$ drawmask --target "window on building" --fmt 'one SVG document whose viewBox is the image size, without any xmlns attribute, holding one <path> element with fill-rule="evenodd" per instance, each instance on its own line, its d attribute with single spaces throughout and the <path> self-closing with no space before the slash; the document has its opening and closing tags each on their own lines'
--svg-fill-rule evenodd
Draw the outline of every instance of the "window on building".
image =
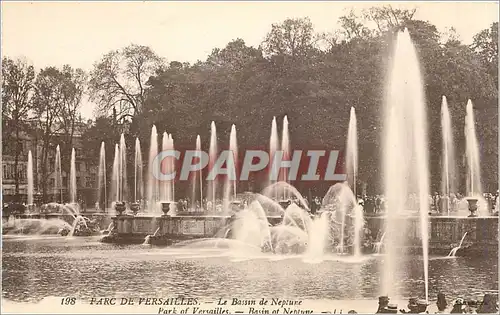
<svg viewBox="0 0 500 315">
<path fill-rule="evenodd" d="M 95 179 L 92 177 L 86 177 L 86 183 L 87 187 L 95 187 Z"/>
<path fill-rule="evenodd" d="M 7 164 L 6 167 L 6 171 L 5 175 L 4 175 L 6 179 L 14 179 L 14 165 L 12 164 Z"/>
</svg>

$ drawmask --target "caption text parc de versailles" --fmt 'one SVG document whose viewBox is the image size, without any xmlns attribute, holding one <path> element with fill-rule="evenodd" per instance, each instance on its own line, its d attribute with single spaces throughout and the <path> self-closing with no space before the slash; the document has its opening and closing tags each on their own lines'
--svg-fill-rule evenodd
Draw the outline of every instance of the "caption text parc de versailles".
<svg viewBox="0 0 500 315">
<path fill-rule="evenodd" d="M 229 180 L 247 181 L 251 172 L 258 172 L 269 168 L 269 179 L 274 181 L 278 180 L 280 169 L 288 169 L 287 176 L 287 180 L 296 181 L 300 167 L 307 171 L 301 176 L 300 180 L 309 181 L 323 180 L 330 181 L 344 181 L 348 178 L 346 174 L 337 174 L 336 170 L 339 154 L 339 150 L 307 150 L 305 155 L 309 158 L 302 159 L 303 150 L 294 150 L 292 155 L 282 151 L 276 151 L 271 159 L 268 152 L 261 150 L 249 150 L 245 151 L 244 159 L 239 170 L 239 179 L 237 175 L 236 164 L 233 151 L 229 150 L 225 150 L 220 153 L 215 161 L 211 163 L 209 155 L 205 152 L 200 150 L 188 150 L 184 152 L 182 164 L 179 177 L 174 167 L 172 167 L 173 163 L 181 158 L 181 152 L 177 150 L 163 150 L 152 161 L 152 170 L 153 175 L 157 180 L 164 181 L 170 181 L 175 179 L 184 180 L 188 180 L 190 173 L 202 171 L 205 167 L 209 166 L 209 171 L 206 180 L 214 180 L 217 176 L 222 175 L 227 176 Z M 328 152 L 328 161 L 323 173 L 318 175 L 318 170 L 319 162 L 322 157 L 326 157 Z"/>
</svg>

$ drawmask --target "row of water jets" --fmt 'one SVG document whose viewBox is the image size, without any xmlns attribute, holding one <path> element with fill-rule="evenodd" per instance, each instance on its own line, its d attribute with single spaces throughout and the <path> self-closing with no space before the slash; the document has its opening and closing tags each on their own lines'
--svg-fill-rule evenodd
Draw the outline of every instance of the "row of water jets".
<svg viewBox="0 0 500 315">
<path fill-rule="evenodd" d="M 116 201 L 130 199 L 137 201 L 145 198 L 150 212 L 161 212 L 158 207 L 151 206 L 162 200 L 169 201 L 175 200 L 175 184 L 173 180 L 166 180 L 160 181 L 152 176 L 147 176 L 146 194 L 144 194 L 143 161 L 140 140 L 136 138 L 135 145 L 133 194 L 129 196 L 127 177 L 125 140 L 123 133 L 115 147 L 112 172 L 111 191 L 107 196 L 106 177 L 106 161 L 105 146 L 103 141 L 100 149 L 97 186 L 98 195 L 97 201 L 106 200 Z M 441 189 L 443 196 L 457 191 L 456 161 L 451 120 L 447 100 L 443 95 L 441 107 L 442 135 L 442 174 Z M 482 195 L 478 142 L 476 134 L 472 103 L 469 99 L 466 108 L 466 120 L 465 125 L 467 170 L 466 195 L 470 197 Z M 355 110 L 352 106 L 350 116 L 346 149 L 346 169 L 349 185 L 356 196 L 358 164 L 357 123 Z M 63 200 L 63 186 L 60 149 L 58 145 L 56 149 L 54 171 L 55 175 L 54 186 L 54 194 Z M 69 203 L 77 203 L 77 188 L 75 158 L 75 150 L 72 148 L 70 165 L 69 188 Z M 196 200 L 203 201 L 203 183 L 201 169 L 191 177 L 191 198 L 193 208 Z M 154 159 L 158 153 L 158 137 L 156 126 L 152 126 L 148 168 L 148 174 L 152 173 Z M 223 200 L 226 207 L 230 200 L 236 198 L 237 186 L 237 181 L 227 178 L 223 188 Z M 27 175 L 27 186 L 28 204 L 33 204 L 33 163 L 31 150 L 28 154 Z M 275 117 L 273 117 L 270 141 L 270 154 L 271 158 L 280 149 L 278 131 Z M 211 166 L 217 158 L 217 135 L 215 123 L 212 121 L 209 153 Z M 283 132 L 281 146 L 285 159 L 289 158 L 290 148 L 287 116 L 283 120 Z M 238 151 L 235 125 L 232 125 L 230 135 L 230 150 L 234 156 L 234 164 L 237 165 Z M 206 197 L 213 205 L 219 194 L 216 181 L 207 181 L 208 188 Z M 165 132 L 162 139 L 162 150 L 174 150 L 174 141 L 172 135 Z M 175 167 L 175 160 L 171 158 L 166 158 L 166 172 L 170 173 Z M 277 193 L 276 199 L 289 198 L 285 190 Z M 280 181 L 287 181 L 286 169 L 282 169 L 279 177 Z M 196 139 L 196 150 L 201 152 L 201 140 L 199 134 Z"/>
<path fill-rule="evenodd" d="M 409 34 L 407 30 L 398 34 L 391 61 L 384 112 L 385 121 L 383 152 L 384 191 L 387 207 L 384 238 L 385 254 L 382 281 L 382 291 L 391 296 L 397 296 L 394 286 L 396 271 L 401 268 L 398 262 L 402 254 L 396 250 L 401 247 L 406 237 L 405 220 L 401 220 L 401 215 L 405 208 L 406 196 L 415 192 L 419 199 L 420 230 L 423 252 L 423 269 L 425 285 L 425 298 L 428 299 L 428 243 L 429 181 L 428 148 L 425 99 L 418 58 Z M 140 142 L 136 139 L 133 199 L 146 199 L 147 203 L 146 212 L 160 212 L 154 205 L 160 200 L 174 200 L 174 181 L 159 182 L 153 176 L 148 176 L 145 198 L 143 196 L 143 181 Z M 113 166 L 111 197 L 106 196 L 105 154 L 104 145 L 101 146 L 98 187 L 99 193 L 104 192 L 105 200 L 123 200 L 129 198 L 125 163 L 126 146 L 123 134 L 115 148 L 115 156 Z M 466 152 L 468 171 L 467 194 L 471 196 L 482 193 L 478 147 L 472 105 L 469 100 L 467 107 L 465 130 L 467 148 Z M 455 162 L 451 122 L 446 100 L 443 96 L 442 108 L 443 152 L 443 193 L 449 193 L 455 189 Z M 344 233 L 344 228 L 346 215 L 340 212 L 340 218 L 322 215 L 308 223 L 302 223 L 309 236 L 308 251 L 314 252 L 316 248 L 324 248 L 313 244 L 323 244 L 325 234 L 315 232 L 323 229 L 333 222 L 342 221 L 340 233 Z M 350 185 L 355 192 L 358 168 L 356 117 L 354 109 L 351 109 L 347 146 L 347 171 Z M 158 134 L 155 126 L 152 126 L 148 167 L 148 174 L 151 174 L 153 160 L 158 153 Z M 276 119 L 273 118 L 269 151 L 271 160 L 280 147 Z M 75 202 L 76 192 L 75 157 L 73 149 L 71 158 L 70 181 L 70 202 Z M 212 164 L 217 152 L 216 123 L 212 122 L 209 155 Z M 287 117 L 284 117 L 281 150 L 286 155 L 290 153 Z M 198 196 L 202 199 L 202 185 L 201 172 L 192 178 L 193 202 Z M 33 203 L 33 193 L 32 160 L 30 151 L 28 170 L 28 203 Z M 213 206 L 218 193 L 217 183 L 209 180 L 207 190 L 207 198 Z M 236 182 L 225 183 L 223 198 L 227 201 L 236 193 Z M 230 149 L 237 158 L 236 128 L 232 126 L 230 138 Z M 163 137 L 162 150 L 174 148 L 173 136 L 165 133 Z M 281 188 L 274 191 L 278 200 L 287 197 L 288 192 Z M 201 149 L 201 143 L 199 135 L 196 140 L 196 148 Z M 56 162 L 60 164 L 60 153 L 57 147 Z M 286 173 L 281 173 L 279 179 L 286 182 Z M 344 236 L 341 235 L 339 245 L 343 246 Z M 56 180 L 59 185 L 62 191 L 62 181 Z M 56 171 L 61 169 L 56 164 Z M 308 220 L 302 215 L 301 220 Z M 354 218 L 362 217 L 354 214 Z M 173 166 L 168 163 L 167 168 Z"/>
<path fill-rule="evenodd" d="M 146 177 L 144 179 L 142 154 L 140 141 L 137 137 L 135 143 L 134 168 L 134 180 L 132 196 L 129 192 L 129 186 L 127 182 L 126 165 L 126 153 L 127 149 L 123 133 L 118 144 L 116 144 L 113 165 L 110 196 L 108 196 L 106 184 L 106 155 L 104 142 L 101 143 L 98 174 L 98 203 L 102 200 L 120 201 L 133 199 L 134 201 L 145 200 L 144 210 L 148 213 L 161 213 L 160 202 L 165 201 L 175 201 L 175 180 L 159 180 L 151 174 L 159 167 L 166 175 L 176 169 L 175 158 L 167 157 L 162 161 L 160 166 L 156 165 L 157 161 L 155 159 L 159 153 L 159 137 L 156 126 L 152 125 L 149 154 Z M 207 180 L 206 195 L 205 197 L 209 204 L 215 206 L 216 200 L 221 197 L 225 208 L 229 206 L 230 201 L 236 199 L 237 187 L 237 181 L 227 176 L 221 191 L 218 180 Z M 290 145 L 287 116 L 283 120 L 283 129 L 281 147 L 279 143 L 279 138 L 277 129 L 276 118 L 273 117 L 270 140 L 270 157 L 274 156 L 278 150 L 282 151 L 285 159 L 289 158 Z M 197 201 L 201 204 L 204 198 L 203 193 L 203 187 L 202 170 L 200 169 L 191 176 L 191 205 L 194 209 Z M 218 155 L 217 131 L 215 122 L 211 122 L 211 126 L 209 150 L 209 170 L 213 167 Z M 229 150 L 233 156 L 234 165 L 238 165 L 238 149 L 236 131 L 236 126 L 232 125 L 230 133 Z M 173 136 L 164 131 L 161 141 L 161 151 L 175 150 Z M 273 196 L 278 200 L 290 198 L 285 189 Z M 288 182 L 286 171 L 282 169 L 277 180 Z M 201 139 L 198 134 L 195 145 L 196 151 L 201 152 Z M 74 186 L 70 185 L 72 192 Z M 59 185 L 56 189 L 62 189 Z M 271 181 L 267 184 L 275 183 Z"/>
</svg>

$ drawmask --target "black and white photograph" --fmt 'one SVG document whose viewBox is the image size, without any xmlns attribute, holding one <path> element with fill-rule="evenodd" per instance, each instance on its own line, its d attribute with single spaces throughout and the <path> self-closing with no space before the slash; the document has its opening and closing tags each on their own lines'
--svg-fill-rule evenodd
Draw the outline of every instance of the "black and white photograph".
<svg viewBox="0 0 500 315">
<path fill-rule="evenodd" d="M 498 37 L 499 1 L 385 1 L 1 1 L 1 104 L 2 314 L 402 314 L 499 313 L 499 254 Z"/>
</svg>

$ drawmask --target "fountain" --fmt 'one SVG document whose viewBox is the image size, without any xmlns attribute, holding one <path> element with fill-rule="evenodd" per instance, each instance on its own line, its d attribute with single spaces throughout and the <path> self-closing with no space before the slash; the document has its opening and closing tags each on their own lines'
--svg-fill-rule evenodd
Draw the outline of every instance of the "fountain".
<svg viewBox="0 0 500 315">
<path fill-rule="evenodd" d="M 100 152 L 99 156 L 98 179 L 98 189 L 97 191 L 98 195 L 96 205 L 99 210 L 102 202 L 104 209 L 104 211 L 106 211 L 107 205 L 107 200 L 106 177 L 106 170 L 105 149 L 105 145 L 104 140 L 101 144 Z"/>
<path fill-rule="evenodd" d="M 28 153 L 27 175 L 27 209 L 29 213 L 34 212 L 35 208 L 33 197 L 34 186 L 33 185 L 33 163 L 31 149 Z"/>
<path fill-rule="evenodd" d="M 425 103 L 422 79 L 417 55 L 407 29 L 398 33 L 394 51 L 392 58 L 385 104 L 385 129 L 383 137 L 384 141 L 384 185 L 387 208 L 385 245 L 386 253 L 382 274 L 382 294 L 388 294 L 392 296 L 398 296 L 394 284 L 396 280 L 395 275 L 398 268 L 398 256 L 403 255 L 400 250 L 406 240 L 406 226 L 407 220 L 402 215 L 407 202 L 406 197 L 409 193 L 414 193 L 418 196 L 419 204 L 420 232 L 422 243 L 425 290 L 425 299 L 428 300 L 428 219 L 429 205 L 428 201 L 429 189 L 428 152 Z"/>
<path fill-rule="evenodd" d="M 275 183 L 268 186 L 262 191 L 262 195 L 263 195 L 271 199 L 280 194 L 284 194 L 290 197 L 286 200 L 278 199 L 277 203 L 280 204 L 283 209 L 286 209 L 293 201 L 297 202 L 300 207 L 310 211 L 307 201 L 303 197 L 297 189 L 288 183 L 280 181 Z"/>
<path fill-rule="evenodd" d="M 211 126 L 209 153 L 209 170 L 213 170 L 212 169 L 217 159 L 217 137 L 216 126 L 214 121 L 212 121 Z M 207 187 L 207 211 L 215 211 L 216 207 L 216 198 L 217 182 L 216 178 L 213 180 L 208 180 Z"/>
<path fill-rule="evenodd" d="M 126 145 L 125 140 L 123 132 L 120 137 L 119 152 L 119 168 L 118 179 L 119 183 L 118 190 L 118 194 L 119 200 L 127 200 L 128 196 L 127 172 L 127 166 Z"/>
<path fill-rule="evenodd" d="M 384 243 L 385 233 L 383 233 L 379 241 L 374 243 L 374 250 L 375 254 L 380 254 L 382 253 L 382 249 L 384 245 Z"/>
<path fill-rule="evenodd" d="M 287 161 L 291 159 L 290 154 L 291 154 L 290 150 L 289 127 L 288 119 L 286 115 L 285 115 L 283 119 L 283 127 L 281 147 L 282 157 L 282 161 Z M 282 168 L 280 174 L 280 181 L 286 182 L 289 183 L 288 172 L 287 168 Z M 288 200 L 290 196 L 288 195 L 286 191 L 281 192 L 281 196 L 280 200 Z"/>
<path fill-rule="evenodd" d="M 147 184 L 146 209 L 151 213 L 159 213 L 160 209 L 156 206 L 159 199 L 159 182 L 157 178 L 153 176 L 153 172 L 154 166 L 153 167 L 154 160 L 158 154 L 158 139 L 157 130 L 154 124 L 151 131 L 150 143 L 149 158 L 147 176 L 146 180 Z"/>
<path fill-rule="evenodd" d="M 323 212 L 318 219 L 312 221 L 310 228 L 315 233 L 309 233 L 308 242 L 308 246 L 305 255 L 310 259 L 314 260 L 319 259 L 323 256 L 327 246 L 328 237 L 330 230 L 330 226 L 329 221 L 328 212 Z"/>
<path fill-rule="evenodd" d="M 353 255 L 359 258 L 361 255 L 361 235 L 363 230 L 364 224 L 363 210 L 362 206 L 358 204 L 354 195 L 348 184 L 345 182 L 343 183 L 338 183 L 330 187 L 328 191 L 325 195 L 322 202 L 322 211 L 330 211 L 333 213 L 332 220 L 338 227 L 339 233 L 335 236 L 336 240 L 336 250 L 338 254 L 345 254 L 345 248 L 346 242 L 351 242 Z M 352 229 L 352 239 L 349 240 L 347 236 L 351 232 L 347 229 Z M 348 224 L 347 220 L 348 218 L 351 222 Z"/>
<path fill-rule="evenodd" d="M 449 215 L 450 213 L 449 197 L 451 192 L 456 192 L 455 163 L 455 158 L 454 145 L 451 121 L 449 110 L 446 97 L 442 96 L 441 112 L 442 132 L 442 164 L 441 171 L 442 169 L 441 186 L 441 194 L 446 197 L 448 202 L 442 203 L 441 209 Z"/>
<path fill-rule="evenodd" d="M 119 192 L 119 145 L 115 144 L 115 149 L 113 163 L 112 167 L 111 186 L 111 197 L 113 202 L 115 202 L 120 199 L 118 194 Z"/>
<path fill-rule="evenodd" d="M 467 190 L 466 194 L 469 205 L 469 210 L 472 216 L 476 216 L 476 211 L 479 210 L 479 213 L 483 216 L 488 215 L 488 209 L 487 202 L 484 200 L 482 187 L 480 165 L 479 147 L 475 125 L 475 121 L 472 101 L 469 99 L 466 106 L 465 129 L 466 150 L 467 172 Z"/>
<path fill-rule="evenodd" d="M 134 201 L 137 202 L 140 200 L 143 200 L 143 191 L 144 187 L 143 180 L 143 171 L 142 173 L 143 168 L 142 155 L 140 143 L 139 138 L 136 138 L 135 145 L 134 169 Z"/>
<path fill-rule="evenodd" d="M 169 184 L 168 186 L 169 181 L 163 180 L 159 182 L 160 188 L 160 200 L 171 200 L 171 198 L 169 190 Z M 169 136 L 167 132 L 164 132 L 162 138 L 162 151 L 166 151 L 169 150 Z M 166 174 L 170 173 L 169 166 L 167 159 L 165 158 L 164 160 L 160 161 L 160 168 L 162 173 Z"/>
<path fill-rule="evenodd" d="M 192 210 L 193 209 L 197 209 L 197 205 L 196 201 L 199 195 L 199 200 L 200 210 L 203 202 L 203 189 L 202 174 L 202 170 L 201 168 L 193 174 L 191 178 L 192 191 L 191 200 L 192 204 L 190 205 Z M 201 152 L 201 139 L 199 135 L 197 135 L 196 140 L 196 150 L 197 152 Z"/>
<path fill-rule="evenodd" d="M 160 183 L 160 200 L 167 201 L 174 201 L 174 179 L 170 180 L 162 180 Z M 161 169 L 164 174 L 169 174 L 175 171 L 174 159 L 170 155 L 161 161 Z M 169 151 L 174 150 L 173 139 L 171 135 L 166 132 L 164 132 L 162 140 L 162 151 Z"/>
<path fill-rule="evenodd" d="M 134 167 L 134 195 L 133 193 L 134 198 L 132 203 L 130 204 L 130 208 L 132 212 L 136 215 L 141 209 L 141 205 L 140 200 L 144 199 L 143 198 L 143 181 L 142 166 L 143 168 L 142 161 L 142 155 L 141 151 L 139 138 L 136 138 L 135 144 Z"/>
<path fill-rule="evenodd" d="M 70 176 L 69 189 L 70 203 L 73 204 L 77 203 L 77 192 L 76 171 L 76 161 L 75 163 L 76 155 L 75 150 L 73 147 L 71 152 L 70 171 Z"/>
<path fill-rule="evenodd" d="M 55 160 L 54 171 L 55 175 L 54 188 L 54 196 L 59 196 L 59 203 L 63 203 L 63 182 L 62 177 L 61 160 L 60 149 L 59 145 L 57 145 L 56 150 Z"/>
<path fill-rule="evenodd" d="M 460 241 L 458 246 L 453 248 L 450 252 L 447 257 L 455 257 L 457 252 L 462 246 L 464 240 L 467 234 L 467 232 L 465 232 L 461 240 Z"/>
<path fill-rule="evenodd" d="M 274 182 L 276 181 L 271 178 L 273 177 L 271 173 L 276 153 L 279 149 L 279 141 L 277 128 L 276 117 L 273 117 L 271 130 L 270 141 L 269 157 L 268 178 L 269 181 L 266 184 L 267 187 L 271 184 L 276 183 Z M 272 197 L 275 199 L 281 199 L 280 196 L 276 195 Z"/>
<path fill-rule="evenodd" d="M 120 214 L 124 211 L 123 207 L 125 207 L 125 200 L 127 200 L 128 187 L 127 183 L 126 160 L 126 146 L 125 141 L 123 133 L 120 138 L 120 144 L 115 144 L 115 152 L 112 171 L 112 188 L 111 193 L 112 199 L 115 203 L 113 208 Z"/>
<path fill-rule="evenodd" d="M 166 215 L 175 215 L 176 208 L 176 204 L 174 201 L 174 186 L 173 184 L 174 180 L 163 180 L 159 182 L 160 192 L 160 199 L 161 211 Z M 161 171 L 165 174 L 170 174 L 175 171 L 174 161 L 172 157 L 168 156 L 159 162 Z M 169 151 L 174 150 L 173 141 L 172 136 L 166 132 L 164 132 L 162 140 L 162 151 Z"/>
<path fill-rule="evenodd" d="M 224 206 L 224 211 L 228 210 L 230 202 L 236 198 L 237 188 L 237 182 L 236 178 L 231 178 L 227 174 L 224 186 L 224 194 L 223 198 Z M 236 170 L 238 167 L 238 150 L 237 145 L 236 128 L 234 123 L 231 128 L 230 135 L 229 151 L 231 152 L 233 159 L 233 164 Z M 233 174 L 236 175 L 238 174 Z"/>
<path fill-rule="evenodd" d="M 358 150 L 357 127 L 357 121 L 356 117 L 355 108 L 351 107 L 350 113 L 350 117 L 348 130 L 346 150 L 346 158 L 347 178 L 350 186 L 355 196 L 357 196 L 357 187 L 358 159 Z"/>
</svg>

